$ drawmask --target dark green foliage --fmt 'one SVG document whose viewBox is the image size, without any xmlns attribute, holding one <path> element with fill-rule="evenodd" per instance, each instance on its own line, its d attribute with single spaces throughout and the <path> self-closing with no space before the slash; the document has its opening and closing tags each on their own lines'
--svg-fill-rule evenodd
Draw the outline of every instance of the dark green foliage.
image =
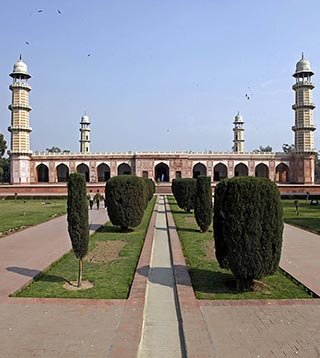
<svg viewBox="0 0 320 358">
<path fill-rule="evenodd" d="M 251 177 L 239 177 L 220 181 L 215 190 L 214 213 L 214 232 L 216 256 L 221 268 L 229 268 L 237 279 L 239 289 L 246 290 L 251 288 L 254 279 L 259 279 L 267 275 L 273 274 L 277 269 L 281 255 L 283 224 L 283 216 L 279 190 L 276 185 L 268 179 Z"/>
<path fill-rule="evenodd" d="M 147 207 L 148 203 L 152 198 L 155 192 L 155 185 L 152 179 L 148 178 L 143 178 L 144 180 L 145 187 L 146 191 L 145 196 L 146 196 L 145 201 L 146 199 L 146 205 Z"/>
<path fill-rule="evenodd" d="M 144 179 L 142 178 L 131 175 L 121 175 L 111 178 L 106 184 L 105 195 L 108 212 L 109 217 L 113 225 L 120 226 L 125 232 L 130 227 L 135 227 L 140 224 L 144 213 L 146 196 L 144 196 L 145 186 Z"/>
<path fill-rule="evenodd" d="M 190 178 L 183 178 L 179 179 L 174 179 L 172 183 L 172 191 L 175 198 L 179 207 L 184 210 L 188 212 L 190 212 L 194 207 L 194 200 L 196 188 L 196 179 Z"/>
<path fill-rule="evenodd" d="M 88 208 L 88 204 L 86 194 L 86 183 L 84 175 L 77 173 L 73 173 L 69 175 L 68 186 L 67 213 L 68 229 L 69 235 L 72 242 L 72 247 L 76 257 L 81 260 L 87 253 L 89 238 Z"/>
<path fill-rule="evenodd" d="M 212 197 L 211 178 L 206 176 L 198 176 L 196 183 L 196 190 L 194 206 L 194 213 L 196 221 L 202 232 L 206 232 L 211 224 L 212 218 Z"/>
</svg>

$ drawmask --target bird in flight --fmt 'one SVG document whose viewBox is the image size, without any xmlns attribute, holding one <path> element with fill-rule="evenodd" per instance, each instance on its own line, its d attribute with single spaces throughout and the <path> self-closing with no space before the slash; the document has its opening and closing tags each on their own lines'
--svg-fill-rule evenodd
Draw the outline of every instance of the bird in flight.
<svg viewBox="0 0 320 358">
<path fill-rule="evenodd" d="M 27 41 L 25 41 L 25 44 L 29 45 L 31 44 Z"/>
<path fill-rule="evenodd" d="M 41 13 L 44 11 L 41 9 L 40 9 L 36 12 Z"/>
<path fill-rule="evenodd" d="M 59 15 L 60 14 L 61 16 L 62 12 L 62 11 L 58 9 L 57 11 Z"/>
<path fill-rule="evenodd" d="M 86 56 L 90 57 L 91 55 L 91 53 L 90 53 Z"/>
</svg>

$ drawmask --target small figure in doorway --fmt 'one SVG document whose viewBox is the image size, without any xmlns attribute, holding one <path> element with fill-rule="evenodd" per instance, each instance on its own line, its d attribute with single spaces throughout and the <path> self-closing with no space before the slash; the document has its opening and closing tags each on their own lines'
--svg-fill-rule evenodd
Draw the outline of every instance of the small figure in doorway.
<svg viewBox="0 0 320 358">
<path fill-rule="evenodd" d="M 165 177 L 163 173 L 161 176 L 161 182 L 164 182 L 164 177 Z"/>
<path fill-rule="evenodd" d="M 94 201 L 94 193 L 93 195 L 92 190 L 90 190 L 89 195 L 88 193 L 87 197 L 89 201 L 89 205 L 91 211 L 92 210 Z"/>
<path fill-rule="evenodd" d="M 296 211 L 296 215 L 300 215 L 299 207 L 299 203 L 298 200 L 294 200 L 295 209 Z"/>
<path fill-rule="evenodd" d="M 99 189 L 98 189 L 94 197 L 95 201 L 96 201 L 97 209 L 98 211 L 99 209 L 101 197 L 101 194 L 99 193 Z"/>
</svg>

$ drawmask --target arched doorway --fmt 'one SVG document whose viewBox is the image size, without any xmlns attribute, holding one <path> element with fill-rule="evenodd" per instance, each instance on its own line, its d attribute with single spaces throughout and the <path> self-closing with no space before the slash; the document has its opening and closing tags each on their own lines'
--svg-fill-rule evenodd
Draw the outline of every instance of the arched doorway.
<svg viewBox="0 0 320 358">
<path fill-rule="evenodd" d="M 98 181 L 99 182 L 106 182 L 109 178 L 110 180 L 110 168 L 107 164 L 103 163 L 97 167 Z"/>
<path fill-rule="evenodd" d="M 166 164 L 161 162 L 155 166 L 155 180 L 158 182 L 169 182 L 169 166 Z"/>
<path fill-rule="evenodd" d="M 127 164 L 127 163 L 123 163 L 118 166 L 118 175 L 130 175 L 131 173 L 131 169 L 130 165 Z"/>
<path fill-rule="evenodd" d="M 77 173 L 80 173 L 84 175 L 87 183 L 88 181 L 89 183 L 89 167 L 85 164 L 83 163 L 77 166 Z"/>
<path fill-rule="evenodd" d="M 281 163 L 277 165 L 276 170 L 276 182 L 283 183 L 289 183 L 289 168 L 286 164 L 282 163 Z"/>
<path fill-rule="evenodd" d="M 193 170 L 193 178 L 197 179 L 197 177 L 201 175 L 206 176 L 207 174 L 207 169 L 205 165 L 201 163 L 196 163 L 198 164 L 194 165 Z"/>
<path fill-rule="evenodd" d="M 59 164 L 56 168 L 57 180 L 59 182 L 67 182 L 67 181 L 69 177 L 69 169 L 67 165 L 63 164 Z"/>
<path fill-rule="evenodd" d="M 237 177 L 244 176 L 248 176 L 248 168 L 245 164 L 241 163 L 240 163 L 236 165 L 234 171 L 234 176 Z"/>
<path fill-rule="evenodd" d="M 227 166 L 224 164 L 220 163 L 216 165 L 215 164 L 214 171 L 214 181 L 220 181 L 227 178 L 228 177 L 227 172 Z"/>
<path fill-rule="evenodd" d="M 37 173 L 37 181 L 40 182 L 49 182 L 49 171 L 48 167 L 44 164 L 40 164 L 36 167 Z"/>
<path fill-rule="evenodd" d="M 260 163 L 260 164 L 256 166 L 255 171 L 255 176 L 258 177 L 269 178 L 269 169 L 267 165 L 262 163 Z"/>
</svg>

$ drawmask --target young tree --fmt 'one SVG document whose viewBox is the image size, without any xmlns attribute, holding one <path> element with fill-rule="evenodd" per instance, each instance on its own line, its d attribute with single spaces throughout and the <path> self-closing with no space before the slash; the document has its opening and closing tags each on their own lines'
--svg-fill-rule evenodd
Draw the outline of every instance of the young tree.
<svg viewBox="0 0 320 358">
<path fill-rule="evenodd" d="M 194 213 L 196 221 L 202 232 L 208 231 L 210 225 L 212 220 L 212 197 L 211 178 L 206 176 L 198 176 L 196 183 L 196 189 L 194 207 Z"/>
<path fill-rule="evenodd" d="M 239 177 L 220 181 L 215 190 L 214 213 L 214 234 L 216 254 L 220 267 L 230 269 L 237 280 L 238 290 L 250 290 L 254 280 L 274 273 L 278 267 L 281 253 L 282 242 L 283 222 L 282 206 L 279 191 L 276 185 L 268 179 L 252 177 Z"/>
<path fill-rule="evenodd" d="M 106 184 L 105 193 L 106 202 L 109 218 L 113 225 L 120 226 L 123 231 L 128 231 L 129 228 L 138 226 L 141 222 L 144 213 L 146 200 L 144 179 L 142 178 L 131 175 L 119 175 L 108 180 Z"/>
<path fill-rule="evenodd" d="M 0 182 L 10 182 L 10 158 L 5 158 L 3 157 L 6 151 L 7 147 L 7 143 L 5 139 L 3 134 L 0 133 Z"/>
<path fill-rule="evenodd" d="M 87 253 L 88 249 L 89 235 L 88 210 L 86 191 L 86 183 L 84 175 L 79 173 L 73 173 L 69 175 L 68 184 L 67 213 L 68 229 L 69 235 L 72 243 L 72 247 L 76 257 L 79 259 L 78 287 L 81 287 L 83 266 L 83 259 Z"/>
</svg>

